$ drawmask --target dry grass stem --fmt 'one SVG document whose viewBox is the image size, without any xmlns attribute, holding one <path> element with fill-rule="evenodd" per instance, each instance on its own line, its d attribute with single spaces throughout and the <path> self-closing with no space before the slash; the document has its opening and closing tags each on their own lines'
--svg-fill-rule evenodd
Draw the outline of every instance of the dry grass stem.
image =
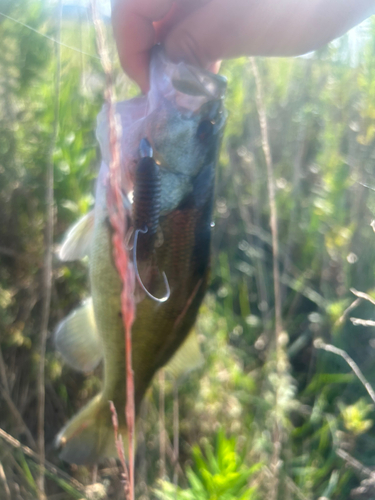
<svg viewBox="0 0 375 500">
<path fill-rule="evenodd" d="M 360 462 L 344 450 L 340 448 L 336 448 L 335 451 L 336 455 L 343 459 L 349 466 L 361 474 L 369 477 L 374 480 L 375 480 L 375 471 L 372 470 L 365 466 Z"/>
<path fill-rule="evenodd" d="M 285 271 L 280 279 L 281 283 L 282 283 L 308 299 L 322 309 L 325 309 L 327 306 L 327 302 L 324 297 L 311 287 L 305 284 L 305 281 L 302 275 L 302 271 L 299 275 L 293 277 L 289 276 Z"/>
<path fill-rule="evenodd" d="M 5 492 L 6 500 L 11 500 L 11 495 L 7 480 L 3 466 L 1 462 L 0 463 L 0 480 L 3 484 L 4 492 Z"/>
<path fill-rule="evenodd" d="M 350 288 L 350 291 L 357 297 L 365 300 L 368 301 L 374 305 L 375 305 L 375 299 L 374 299 L 369 295 L 363 292 L 357 291 L 356 289 L 352 288 Z"/>
<path fill-rule="evenodd" d="M 46 343 L 47 339 L 52 287 L 52 268 L 54 220 L 54 162 L 53 157 L 58 133 L 60 90 L 60 45 L 56 42 L 55 47 L 56 62 L 53 130 L 51 138 L 48 162 L 47 167 L 46 192 L 46 216 L 45 239 L 45 251 L 42 275 L 42 284 L 43 288 L 40 341 L 38 374 L 37 381 L 37 398 L 38 402 L 37 415 L 37 441 L 40 463 L 39 461 L 40 469 L 36 482 L 38 487 L 40 500 L 46 499 L 44 487 L 45 438 L 44 435 L 45 411 L 45 361 Z M 57 33 L 56 40 L 60 41 L 62 12 L 62 0 L 59 0 L 58 4 L 57 25 Z"/>
<path fill-rule="evenodd" d="M 309 498 L 305 496 L 298 486 L 294 483 L 290 477 L 286 477 L 285 481 L 288 489 L 301 500 L 310 500 Z"/>
<path fill-rule="evenodd" d="M 359 318 L 351 317 L 350 320 L 353 324 L 355 326 L 360 326 L 371 327 L 375 326 L 375 321 L 371 320 L 366 320 Z"/>
<path fill-rule="evenodd" d="M 125 497 L 129 499 L 129 488 L 130 490 L 128 467 L 127 469 L 125 455 L 123 444 L 123 438 L 118 434 L 118 418 L 116 410 L 114 405 L 112 401 L 109 401 L 110 409 L 112 416 L 112 423 L 114 431 L 115 442 L 118 455 L 120 461 L 122 466 L 123 472 L 122 472 L 124 483 L 124 487 Z"/>
<path fill-rule="evenodd" d="M 22 416 L 12 399 L 8 382 L 5 365 L 2 353 L 1 346 L 0 349 L 0 377 L 1 383 L 0 388 L 0 392 L 3 398 L 6 402 L 16 421 L 18 426 L 22 429 L 25 434 L 30 446 L 36 450 L 37 446 L 35 441 Z"/>
<path fill-rule="evenodd" d="M 167 435 L 166 444 L 166 453 L 170 462 L 171 463 L 173 468 L 176 468 L 178 474 L 182 477 L 184 477 L 184 472 L 178 461 L 175 460 L 175 454 L 174 450 L 172 446 L 172 442 Z"/>
<path fill-rule="evenodd" d="M 257 236 L 263 242 L 272 246 L 272 237 L 265 231 L 261 228 L 252 224 L 249 208 L 242 203 L 237 183 L 234 183 L 234 187 L 237 197 L 238 203 L 238 207 L 245 229 L 247 242 L 252 245 L 254 244 L 254 240 L 253 236 Z M 264 264 L 261 259 L 256 259 L 255 264 L 255 271 L 256 289 L 261 303 L 265 304 L 269 303 L 265 278 Z M 267 311 L 262 307 L 261 312 L 262 322 L 264 330 L 267 331 Z M 250 177 L 250 182 L 254 182 L 253 178 L 254 176 L 249 164 L 245 171 Z M 256 209 L 254 214 L 254 218 L 259 219 L 257 198 L 255 202 Z"/>
<path fill-rule="evenodd" d="M 176 379 L 174 383 L 173 398 L 173 447 L 174 465 L 173 482 L 177 489 L 178 481 L 178 466 L 177 468 L 179 457 L 179 409 L 178 388 L 178 384 Z"/>
<path fill-rule="evenodd" d="M 7 376 L 5 364 L 2 352 L 1 345 L 0 347 L 0 374 L 1 382 L 4 387 L 5 391 L 9 394 L 10 394 L 10 390 L 8 382 L 8 378 Z"/>
<path fill-rule="evenodd" d="M 352 302 L 345 310 L 339 319 L 335 322 L 335 326 L 337 326 L 343 324 L 347 317 L 350 312 L 354 309 L 362 302 L 362 298 L 358 298 Z"/>
<path fill-rule="evenodd" d="M 370 383 L 366 379 L 358 366 L 352 358 L 345 351 L 334 346 L 329 344 L 324 343 L 322 339 L 316 339 L 314 343 L 315 348 L 324 350 L 335 354 L 343 358 L 352 370 L 363 385 L 368 393 L 373 402 L 375 403 L 375 393 Z"/>
<path fill-rule="evenodd" d="M 166 460 L 166 441 L 165 418 L 165 374 L 162 368 L 159 373 L 159 442 L 160 464 L 160 476 L 163 480 L 166 475 L 166 466 L 165 468 Z"/>
<path fill-rule="evenodd" d="M 0 437 L 7 443 L 14 448 L 21 449 L 24 454 L 32 458 L 40 463 L 40 455 L 28 447 L 23 445 L 16 439 L 0 428 Z M 45 459 L 44 462 L 44 467 L 50 471 L 53 474 L 60 477 L 68 482 L 71 486 L 75 488 L 81 492 L 85 492 L 85 487 L 78 481 L 73 478 L 68 474 L 63 471 Z"/>
<path fill-rule="evenodd" d="M 175 464 L 175 458 L 174 453 L 173 444 L 170 439 L 167 432 L 165 432 L 165 434 L 166 456 L 172 465 L 173 467 L 177 466 L 178 474 L 181 476 L 185 475 L 178 461 Z M 151 416 L 154 420 L 158 418 L 158 415 L 155 410 L 150 406 L 149 408 Z"/>
<path fill-rule="evenodd" d="M 111 225 L 114 230 L 112 238 L 114 259 L 116 267 L 123 285 L 121 296 L 122 315 L 125 335 L 126 379 L 126 401 L 125 414 L 128 431 L 129 461 L 129 500 L 134 500 L 134 458 L 135 416 L 134 393 L 134 374 L 132 368 L 132 348 L 131 329 L 134 319 L 135 309 L 133 296 L 134 288 L 134 275 L 128 264 L 128 255 L 125 246 L 125 238 L 127 222 L 122 196 L 122 189 L 130 188 L 131 184 L 129 172 L 121 168 L 120 159 L 119 125 L 116 121 L 114 92 L 112 78 L 112 66 L 107 53 L 103 26 L 97 15 L 96 1 L 92 0 L 93 21 L 95 28 L 98 51 L 106 78 L 105 97 L 108 107 L 109 138 L 111 157 L 109 168 L 109 189 L 107 195 L 107 205 Z"/>
<path fill-rule="evenodd" d="M 5 400 L 17 423 L 24 433 L 31 447 L 36 450 L 37 446 L 35 441 L 31 433 L 23 419 L 19 411 L 13 401 L 11 397 L 8 393 L 4 388 L 0 386 L 0 392 L 4 400 Z"/>
<path fill-rule="evenodd" d="M 257 64 L 254 58 L 250 58 L 250 62 L 255 79 L 256 89 L 256 102 L 259 120 L 262 142 L 262 147 L 265 159 L 267 171 L 267 182 L 270 212 L 270 224 L 272 239 L 273 269 L 274 298 L 275 306 L 275 327 L 276 355 L 277 373 L 281 375 L 280 369 L 281 361 L 281 353 L 280 336 L 282 332 L 282 313 L 279 262 L 279 249 L 278 234 L 277 213 L 275 195 L 275 186 L 272 157 L 271 152 L 268 134 L 268 129 L 263 92 L 263 87 Z M 270 487 L 270 500 L 277 500 L 278 494 L 280 477 L 279 472 L 279 467 L 281 448 L 281 431 L 279 419 L 276 417 L 274 421 L 274 426 L 272 431 L 273 437 L 273 450 L 271 466 L 273 474 L 273 481 Z M 275 406 L 278 407 L 278 388 L 276 388 L 275 395 Z"/>
<path fill-rule="evenodd" d="M 94 466 L 93 464 L 91 475 L 91 483 L 93 484 L 97 483 L 98 470 L 98 466 L 96 463 Z"/>
<path fill-rule="evenodd" d="M 275 310 L 275 323 L 276 339 L 277 349 L 279 346 L 278 338 L 282 331 L 282 321 L 281 308 L 282 310 L 280 287 L 279 254 L 278 229 L 277 218 L 277 212 L 275 196 L 275 187 L 272 158 L 268 134 L 268 130 L 262 83 L 258 68 L 254 58 L 250 58 L 250 62 L 252 67 L 256 85 L 256 100 L 262 140 L 262 147 L 265 158 L 267 170 L 267 181 L 270 212 L 270 224 L 272 239 L 273 265 L 273 271 Z"/>
</svg>

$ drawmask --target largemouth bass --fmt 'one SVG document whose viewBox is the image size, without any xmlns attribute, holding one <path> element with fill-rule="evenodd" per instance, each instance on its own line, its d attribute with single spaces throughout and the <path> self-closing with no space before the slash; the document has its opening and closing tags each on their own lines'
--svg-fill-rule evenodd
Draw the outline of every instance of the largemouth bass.
<svg viewBox="0 0 375 500">
<path fill-rule="evenodd" d="M 116 104 L 122 127 L 121 164 L 129 175 L 133 186 L 123 188 L 124 203 L 133 229 L 127 244 L 136 246 L 133 264 L 139 274 L 139 284 L 135 291 L 137 302 L 135 320 L 132 327 L 132 354 L 135 390 L 135 411 L 137 416 L 143 398 L 156 372 L 173 358 L 177 364 L 199 352 L 195 340 L 188 335 L 193 326 L 207 286 L 209 270 L 210 240 L 215 170 L 226 118 L 223 103 L 226 82 L 222 77 L 182 64 L 169 63 L 160 49 L 154 54 L 151 65 L 151 90 L 147 96 Z M 118 413 L 120 434 L 125 438 L 127 433 L 124 411 L 126 400 L 126 370 L 124 332 L 120 299 L 122 284 L 113 259 L 112 234 L 107 205 L 109 146 L 106 109 L 99 114 L 97 135 L 100 143 L 103 160 L 97 183 L 95 209 L 75 225 L 68 235 L 60 251 L 62 260 L 73 260 L 88 254 L 91 291 L 92 297 L 59 325 L 56 334 L 56 344 L 66 361 L 76 369 L 90 371 L 104 358 L 104 379 L 102 391 L 68 422 L 56 438 L 61 458 L 71 463 L 93 464 L 103 457 L 116 456 L 109 401 L 113 401 Z"/>
</svg>

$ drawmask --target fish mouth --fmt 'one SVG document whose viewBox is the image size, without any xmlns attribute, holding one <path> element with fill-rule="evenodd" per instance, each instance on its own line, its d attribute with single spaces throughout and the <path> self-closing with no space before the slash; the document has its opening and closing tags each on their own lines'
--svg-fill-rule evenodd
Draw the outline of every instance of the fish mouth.
<svg viewBox="0 0 375 500">
<path fill-rule="evenodd" d="M 204 97 L 208 100 L 222 100 L 226 91 L 227 81 L 225 77 L 221 75 L 216 75 L 206 70 L 183 64 L 178 64 L 175 69 L 174 73 L 171 77 L 171 82 L 175 90 L 189 96 Z"/>
<path fill-rule="evenodd" d="M 223 99 L 226 91 L 227 81 L 225 77 L 220 75 L 216 75 L 208 71 L 185 64 L 182 63 L 174 65 L 171 77 L 171 84 L 174 90 L 174 99 L 175 103 L 182 113 L 195 114 L 200 112 L 205 105 L 212 107 L 212 117 L 216 114 L 217 110 L 222 106 Z"/>
<path fill-rule="evenodd" d="M 196 113 L 201 109 L 203 105 L 211 101 L 222 101 L 226 92 L 227 82 L 226 78 L 221 75 L 214 74 L 207 70 L 193 66 L 184 62 L 174 63 L 168 59 L 162 46 L 156 44 L 153 49 L 151 69 L 151 82 L 155 81 L 159 82 L 157 87 L 151 89 L 149 96 L 149 112 L 158 107 L 161 100 L 169 101 L 185 116 L 189 116 Z"/>
<path fill-rule="evenodd" d="M 160 81 L 158 91 L 165 96 L 173 89 L 178 92 L 191 97 L 202 97 L 206 98 L 206 102 L 209 100 L 214 100 L 223 99 L 227 88 L 227 79 L 223 76 L 189 64 L 182 61 L 175 63 L 169 60 L 161 44 L 157 44 L 152 48 L 151 81 Z"/>
</svg>

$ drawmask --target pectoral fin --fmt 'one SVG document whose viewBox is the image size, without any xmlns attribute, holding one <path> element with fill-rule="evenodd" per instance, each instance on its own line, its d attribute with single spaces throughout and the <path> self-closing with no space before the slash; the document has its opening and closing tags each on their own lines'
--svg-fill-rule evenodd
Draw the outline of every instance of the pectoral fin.
<svg viewBox="0 0 375 500">
<path fill-rule="evenodd" d="M 203 364 L 203 357 L 200 348 L 195 330 L 193 330 L 188 336 L 183 344 L 164 368 L 166 372 L 176 379 L 178 379 L 186 375 Z"/>
<path fill-rule="evenodd" d="M 58 350 L 61 354 L 66 362 L 73 368 L 80 371 L 91 371 L 98 365 L 102 357 L 102 352 L 101 341 L 97 330 L 91 297 L 81 307 L 77 309 L 59 324 L 55 334 L 55 343 Z"/>
<path fill-rule="evenodd" d="M 59 258 L 63 261 L 69 261 L 78 260 L 89 254 L 90 246 L 91 246 L 94 224 L 94 209 L 84 216 L 71 228 L 66 237 L 59 252 Z"/>
</svg>

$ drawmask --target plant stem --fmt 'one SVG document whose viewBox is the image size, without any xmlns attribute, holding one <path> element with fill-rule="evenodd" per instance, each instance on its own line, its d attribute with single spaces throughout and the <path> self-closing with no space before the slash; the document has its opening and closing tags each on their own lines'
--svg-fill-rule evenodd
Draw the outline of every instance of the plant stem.
<svg viewBox="0 0 375 500">
<path fill-rule="evenodd" d="M 127 220 L 123 203 L 121 187 L 126 189 L 130 185 L 129 174 L 126 169 L 122 172 L 120 160 L 119 129 L 120 125 L 116 122 L 115 103 L 112 75 L 112 66 L 107 52 L 103 26 L 97 15 L 96 1 L 92 0 L 93 19 L 96 32 L 96 37 L 99 54 L 106 79 L 105 96 L 108 107 L 109 138 L 111 157 L 109 168 L 109 188 L 107 194 L 107 206 L 111 225 L 114 230 L 112 238 L 114 261 L 122 283 L 121 306 L 124 329 L 126 368 L 126 399 L 125 414 L 128 432 L 129 486 L 127 496 L 129 500 L 134 500 L 134 440 L 135 416 L 134 393 L 134 374 L 132 368 L 132 345 L 131 330 L 134 319 L 135 310 L 134 299 L 134 274 L 129 263 L 128 254 L 124 244 L 127 226 Z"/>
<path fill-rule="evenodd" d="M 41 460 L 40 455 L 28 447 L 23 445 L 16 439 L 12 436 L 0 428 L 0 437 L 6 442 L 14 448 L 21 449 L 24 454 L 32 458 L 40 463 Z M 85 492 L 85 487 L 78 481 L 45 459 L 44 464 L 45 468 L 49 470 L 53 474 L 59 476 L 70 483 L 76 489 L 81 492 Z"/>
<path fill-rule="evenodd" d="M 373 402 L 375 403 L 375 392 L 371 385 L 367 380 L 358 366 L 355 362 L 347 353 L 347 352 L 330 344 L 326 344 L 320 339 L 316 339 L 314 343 L 314 347 L 318 349 L 322 349 L 328 352 L 333 353 L 343 358 L 349 366 L 360 381 L 368 393 Z"/>
<path fill-rule="evenodd" d="M 267 181 L 270 212 L 270 224 L 272 239 L 273 269 L 274 298 L 275 308 L 275 332 L 276 354 L 276 369 L 279 381 L 282 374 L 281 364 L 282 358 L 282 349 L 280 341 L 280 336 L 282 332 L 282 324 L 281 309 L 282 311 L 280 284 L 279 257 L 278 229 L 277 220 L 277 213 L 275 197 L 275 186 L 272 157 L 271 152 L 268 134 L 268 130 L 262 83 L 257 65 L 254 58 L 250 58 L 250 61 L 256 84 L 256 102 L 259 119 L 262 142 L 262 147 L 265 159 L 267 171 Z M 278 497 L 279 481 L 280 480 L 279 467 L 282 441 L 281 434 L 281 425 L 276 415 L 274 422 L 273 433 L 273 450 L 271 468 L 274 479 L 270 489 L 270 500 L 276 500 Z M 276 387 L 275 394 L 275 404 L 276 410 L 278 405 L 278 395 L 279 387 Z"/>
<path fill-rule="evenodd" d="M 179 448 L 179 409 L 178 388 L 178 384 L 177 380 L 174 381 L 173 396 L 174 396 L 173 403 L 173 439 L 174 461 L 174 467 L 173 482 L 176 488 L 176 492 L 177 494 L 178 478 L 178 470 Z"/>
<path fill-rule="evenodd" d="M 52 285 L 52 260 L 54 205 L 54 170 L 53 155 L 55 148 L 58 133 L 59 113 L 60 87 L 60 46 L 59 42 L 61 34 L 62 2 L 63 1 L 59 0 L 58 6 L 57 25 L 57 33 L 55 47 L 56 60 L 54 108 L 54 118 L 47 169 L 46 190 L 46 216 L 45 239 L 45 251 L 42 278 L 43 294 L 41 327 L 39 356 L 39 367 L 37 381 L 37 398 L 38 402 L 37 417 L 37 440 L 40 462 L 40 468 L 37 482 L 39 499 L 43 500 L 46 498 L 44 486 L 45 440 L 44 432 L 45 414 L 45 360 L 46 344 L 48 333 Z"/>
<path fill-rule="evenodd" d="M 159 439 L 160 461 L 160 475 L 161 479 L 165 479 L 166 474 L 166 470 L 165 466 L 166 462 L 166 442 L 165 419 L 165 376 L 164 371 L 162 368 L 159 373 Z"/>
<path fill-rule="evenodd" d="M 7 480 L 5 472 L 2 464 L 0 460 L 0 480 L 3 484 L 4 492 L 5 490 L 5 495 L 7 500 L 11 500 L 11 495 Z"/>
</svg>

